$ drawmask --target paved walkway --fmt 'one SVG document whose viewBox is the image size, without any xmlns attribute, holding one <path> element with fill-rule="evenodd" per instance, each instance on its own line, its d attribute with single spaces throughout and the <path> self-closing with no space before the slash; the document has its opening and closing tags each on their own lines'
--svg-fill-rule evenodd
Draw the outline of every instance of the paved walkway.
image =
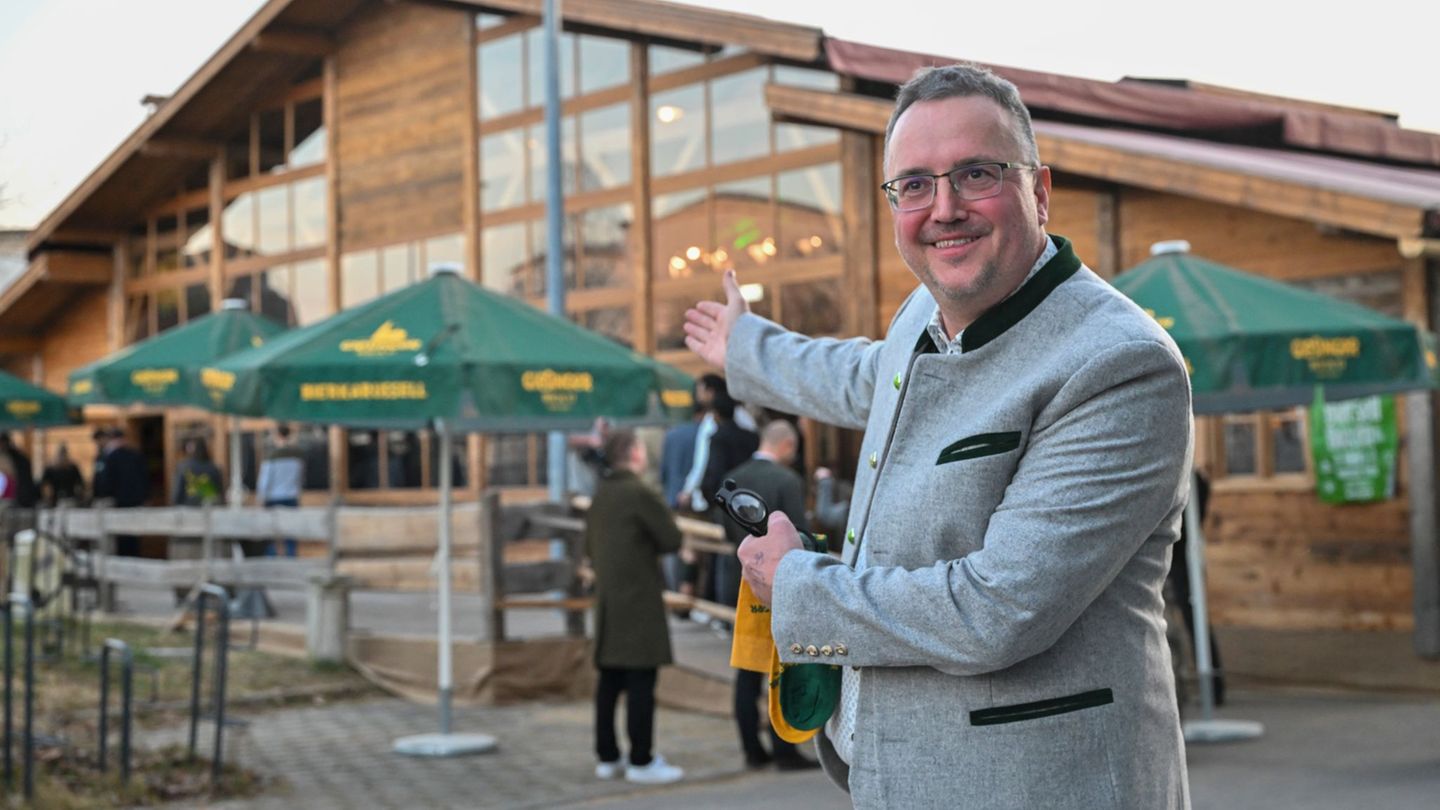
<svg viewBox="0 0 1440 810">
<path fill-rule="evenodd" d="M 497 752 L 448 760 L 415 759 L 390 753 L 396 737 L 437 730 L 435 709 L 386 698 L 246 715 L 251 723 L 228 737 L 226 756 L 277 779 L 276 787 L 259 798 L 210 806 L 229 808 L 637 808 L 703 810 L 740 807 L 804 806 L 824 809 L 849 807 L 847 797 L 818 773 L 785 774 L 744 772 L 732 723 L 726 718 L 662 709 L 658 712 L 657 749 L 688 771 L 685 783 L 648 788 L 594 779 L 590 704 L 584 701 L 457 709 L 454 730 L 486 732 L 500 740 Z M 1232 675 L 1230 701 L 1220 716 L 1264 722 L 1265 736 L 1249 742 L 1190 746 L 1188 757 L 1195 810 L 1407 810 L 1440 807 L 1440 664 L 1415 659 L 1405 637 L 1249 634 L 1221 635 L 1223 653 L 1244 672 Z M 354 602 L 355 626 L 375 632 L 426 632 L 435 616 L 424 595 L 362 594 Z M 678 659 L 688 665 L 724 672 L 728 641 L 701 625 L 680 621 L 671 626 Z M 558 633 L 560 617 L 550 612 L 527 612 L 510 623 L 519 637 Z M 122 592 L 123 605 L 132 613 L 154 615 L 172 612 L 165 600 Z M 1305 691 L 1280 676 L 1367 685 L 1368 691 Z M 302 600 L 272 593 L 284 621 L 304 616 Z M 457 614 L 460 635 L 467 633 L 462 598 Z M 178 739 L 182 728 L 157 732 L 159 738 Z"/>
</svg>

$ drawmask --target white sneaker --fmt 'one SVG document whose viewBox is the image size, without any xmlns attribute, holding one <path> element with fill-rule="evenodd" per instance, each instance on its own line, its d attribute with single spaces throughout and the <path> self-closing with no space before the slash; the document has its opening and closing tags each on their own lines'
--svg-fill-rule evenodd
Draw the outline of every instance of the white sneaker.
<svg viewBox="0 0 1440 810">
<path fill-rule="evenodd" d="M 627 765 L 625 772 L 625 780 L 634 783 L 652 785 L 670 784 L 681 780 L 684 775 L 683 769 L 666 762 L 663 757 L 657 754 L 653 757 L 651 762 L 644 766 Z"/>
<path fill-rule="evenodd" d="M 604 780 L 612 780 L 620 778 L 624 773 L 624 766 L 620 760 L 609 762 L 598 762 L 595 768 L 595 774 L 596 778 Z"/>
</svg>

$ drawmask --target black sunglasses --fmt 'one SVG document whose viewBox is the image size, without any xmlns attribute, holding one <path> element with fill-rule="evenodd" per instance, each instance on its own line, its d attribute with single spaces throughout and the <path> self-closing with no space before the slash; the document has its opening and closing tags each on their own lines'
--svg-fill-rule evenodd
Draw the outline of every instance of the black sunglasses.
<svg viewBox="0 0 1440 810">
<path fill-rule="evenodd" d="M 713 498 L 714 503 L 726 511 L 724 512 L 748 533 L 758 537 L 767 535 L 768 530 L 768 520 L 771 510 L 760 495 L 751 490 L 739 488 L 733 479 L 725 479 Z M 801 540 L 806 551 L 826 552 L 826 541 L 824 535 L 814 535 L 804 532 L 799 532 Z"/>
</svg>

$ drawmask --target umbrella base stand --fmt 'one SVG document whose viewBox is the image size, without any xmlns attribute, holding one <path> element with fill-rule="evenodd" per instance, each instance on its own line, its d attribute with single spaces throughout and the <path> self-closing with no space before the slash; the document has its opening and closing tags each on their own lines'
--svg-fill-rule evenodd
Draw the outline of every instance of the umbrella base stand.
<svg viewBox="0 0 1440 810">
<path fill-rule="evenodd" d="M 393 746 L 393 752 L 410 756 L 440 758 L 472 755 L 493 751 L 497 745 L 496 738 L 489 735 L 473 733 L 431 733 L 407 736 L 397 739 Z"/>
<path fill-rule="evenodd" d="M 1259 738 L 1264 732 L 1263 724 L 1254 721 L 1218 719 L 1203 719 L 1185 722 L 1183 726 L 1183 735 L 1186 743 L 1218 743 L 1240 741 Z"/>
</svg>

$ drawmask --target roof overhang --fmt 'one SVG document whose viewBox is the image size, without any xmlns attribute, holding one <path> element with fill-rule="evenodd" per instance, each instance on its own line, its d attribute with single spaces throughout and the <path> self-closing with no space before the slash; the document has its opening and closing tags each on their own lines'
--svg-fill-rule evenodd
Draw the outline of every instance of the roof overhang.
<svg viewBox="0 0 1440 810">
<path fill-rule="evenodd" d="M 32 231 L 26 248 L 32 259 L 41 250 L 58 245 L 109 244 L 124 236 L 115 229 L 129 227 L 139 201 L 172 195 L 188 175 L 200 170 L 223 150 L 227 138 L 247 122 L 251 110 L 276 92 L 276 85 L 288 81 L 334 45 L 331 33 L 364 0 L 270 0 L 175 92 L 169 97 Z"/>
<path fill-rule="evenodd" d="M 774 21 L 749 15 L 652 0 L 586 0 L 563 5 L 562 14 L 567 25 L 581 25 L 635 36 L 655 38 L 677 42 L 695 42 L 719 47 L 738 43 L 751 51 L 774 57 L 808 63 L 819 61 L 823 55 L 823 32 L 818 28 Z M 470 6 L 477 9 L 539 16 L 543 10 L 543 0 L 450 0 L 451 4 Z"/>
<path fill-rule="evenodd" d="M 70 250 L 46 250 L 35 257 L 20 276 L 0 294 L 0 311 L 6 314 L 0 324 L 0 353 L 22 351 L 66 303 L 79 293 L 107 288 L 113 279 L 114 263 L 110 253 Z"/>
<path fill-rule="evenodd" d="M 1413 240 L 1426 235 L 1427 224 L 1434 225 L 1440 208 L 1440 171 L 1383 165 L 1337 157 L 1220 143 L 1173 135 L 1036 120 L 1034 126 L 1037 144 L 1045 163 L 1060 171 L 1102 181 L 1194 197 L 1384 237 Z M 833 126 L 883 136 L 894 102 L 864 95 L 823 91 L 771 84 L 766 87 L 766 101 L 776 119 Z"/>
</svg>

